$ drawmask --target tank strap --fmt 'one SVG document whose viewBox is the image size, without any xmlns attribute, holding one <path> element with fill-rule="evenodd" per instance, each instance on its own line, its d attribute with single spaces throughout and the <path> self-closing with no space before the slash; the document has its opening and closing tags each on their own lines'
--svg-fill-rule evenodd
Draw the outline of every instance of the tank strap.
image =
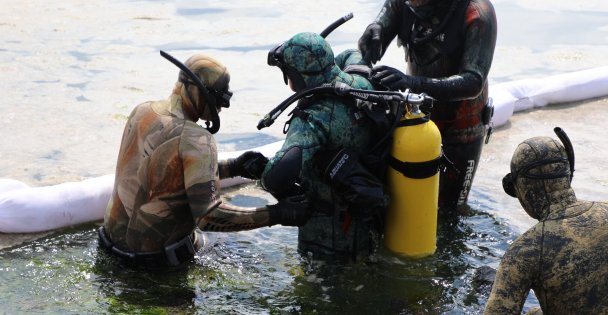
<svg viewBox="0 0 608 315">
<path fill-rule="evenodd" d="M 409 178 L 418 179 L 422 179 L 434 176 L 441 169 L 443 165 L 443 154 L 434 159 L 429 161 L 421 162 L 404 162 L 399 160 L 392 156 L 392 155 L 388 157 L 388 163 L 390 167 L 401 173 L 405 176 Z"/>
<path fill-rule="evenodd" d="M 417 118 L 400 120 L 397 124 L 397 128 L 401 127 L 412 126 L 426 123 L 430 120 L 430 116 L 431 115 L 427 114 L 425 116 Z"/>
</svg>

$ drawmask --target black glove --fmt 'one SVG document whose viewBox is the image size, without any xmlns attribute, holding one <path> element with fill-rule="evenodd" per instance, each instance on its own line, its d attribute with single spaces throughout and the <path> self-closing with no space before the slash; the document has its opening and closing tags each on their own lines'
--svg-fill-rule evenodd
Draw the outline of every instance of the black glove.
<svg viewBox="0 0 608 315">
<path fill-rule="evenodd" d="M 262 154 L 258 152 L 252 151 L 247 151 L 236 158 L 228 160 L 228 166 L 229 172 L 231 177 L 238 176 L 256 180 L 260 178 L 262 173 L 268 161 L 268 159 Z"/>
<path fill-rule="evenodd" d="M 287 197 L 281 200 L 276 204 L 267 206 L 269 211 L 269 226 L 280 224 L 286 226 L 302 226 L 307 222 L 311 215 L 311 210 L 310 203 L 304 195 L 296 195 L 294 196 Z"/>
<path fill-rule="evenodd" d="M 371 23 L 366 29 L 362 35 L 358 42 L 359 49 L 363 55 L 363 59 L 370 65 L 372 65 L 379 61 L 383 53 L 381 37 L 381 26 L 376 23 Z"/>
<path fill-rule="evenodd" d="M 415 92 L 420 93 L 422 83 L 420 78 L 408 75 L 394 68 L 384 65 L 380 65 L 372 69 L 371 75 L 371 79 L 373 83 L 379 84 L 391 90 L 399 90 L 404 91 L 409 88 Z"/>
</svg>

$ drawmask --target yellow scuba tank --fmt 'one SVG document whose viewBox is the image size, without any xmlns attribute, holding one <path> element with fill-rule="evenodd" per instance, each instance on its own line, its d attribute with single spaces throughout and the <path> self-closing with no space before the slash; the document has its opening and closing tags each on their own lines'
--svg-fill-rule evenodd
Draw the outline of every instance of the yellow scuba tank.
<svg viewBox="0 0 608 315">
<path fill-rule="evenodd" d="M 387 212 L 385 234 L 385 246 L 393 252 L 409 257 L 418 258 L 434 254 L 436 247 L 437 215 L 439 183 L 439 170 L 441 159 L 441 137 L 438 127 L 415 105 L 401 120 L 393 135 L 393 142 L 387 175 L 390 192 L 391 202 Z"/>
</svg>

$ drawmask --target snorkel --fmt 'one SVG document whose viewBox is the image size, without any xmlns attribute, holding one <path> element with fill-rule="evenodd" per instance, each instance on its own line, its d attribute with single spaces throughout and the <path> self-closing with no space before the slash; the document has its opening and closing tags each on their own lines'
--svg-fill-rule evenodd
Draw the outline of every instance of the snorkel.
<svg viewBox="0 0 608 315">
<path fill-rule="evenodd" d="M 205 121 L 206 128 L 211 134 L 215 134 L 220 128 L 220 120 L 217 108 L 216 109 L 217 100 L 210 97 L 210 91 L 196 74 L 181 62 L 165 52 L 161 50 L 160 55 L 178 67 L 190 80 L 185 82 L 179 81 L 185 84 L 193 83 L 197 86 L 206 103 L 206 106 L 210 112 L 211 116 L 211 121 Z M 225 102 L 220 106 L 229 107 L 229 100 L 232 95 L 230 92 L 225 92 L 222 97 Z"/>
<path fill-rule="evenodd" d="M 320 33 L 319 34 L 321 37 L 325 38 L 337 28 L 346 22 L 354 17 L 353 13 L 352 12 L 348 14 L 335 21 L 327 27 Z"/>
<path fill-rule="evenodd" d="M 555 127 L 554 130 L 555 133 L 558 137 L 564 146 L 569 163 L 570 167 L 570 182 L 572 181 L 574 170 L 575 162 L 575 158 L 572 144 L 569 138 L 563 129 L 559 127 Z"/>
</svg>

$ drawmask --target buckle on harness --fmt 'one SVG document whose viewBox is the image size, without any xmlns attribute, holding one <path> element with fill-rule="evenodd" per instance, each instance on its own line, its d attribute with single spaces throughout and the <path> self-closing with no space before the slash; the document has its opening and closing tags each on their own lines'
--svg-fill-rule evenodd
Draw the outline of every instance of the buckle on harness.
<svg viewBox="0 0 608 315">
<path fill-rule="evenodd" d="M 164 248 L 165 255 L 168 263 L 172 266 L 176 266 L 180 265 L 180 261 L 176 254 L 176 250 L 181 248 L 184 245 L 190 255 L 194 256 L 195 252 L 196 252 L 193 244 L 192 235 L 188 235 L 176 243 L 169 245 Z"/>
<path fill-rule="evenodd" d="M 190 234 L 178 241 L 165 247 L 163 251 L 147 252 L 130 252 L 124 251 L 115 246 L 109 238 L 105 231 L 105 227 L 102 226 L 98 229 L 99 243 L 108 251 L 127 261 L 136 265 L 142 265 L 148 267 L 161 267 L 166 266 L 173 267 L 178 266 L 192 257 L 193 257 L 196 252 L 193 241 L 193 236 Z M 186 249 L 179 254 L 183 254 L 178 256 L 178 250 Z"/>
</svg>

